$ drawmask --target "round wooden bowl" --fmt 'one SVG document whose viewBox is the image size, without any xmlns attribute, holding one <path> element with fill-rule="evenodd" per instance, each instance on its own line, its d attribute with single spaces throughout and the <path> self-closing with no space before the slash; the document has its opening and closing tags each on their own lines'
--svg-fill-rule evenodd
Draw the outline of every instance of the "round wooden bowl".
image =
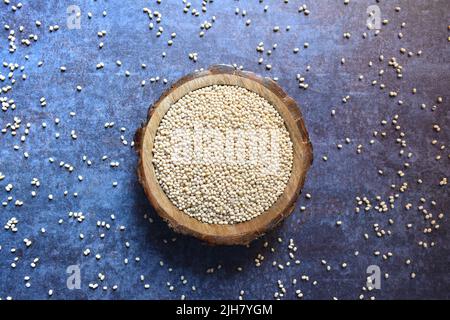
<svg viewBox="0 0 450 320">
<path fill-rule="evenodd" d="M 268 78 L 263 78 L 253 73 L 239 71 L 230 66 L 222 65 L 211 66 L 208 70 L 193 73 L 180 79 L 160 97 L 158 101 L 149 109 L 147 122 L 137 130 L 135 137 L 135 146 L 139 155 L 138 174 L 139 179 L 151 204 L 159 215 L 177 232 L 194 236 L 210 244 L 231 245 L 246 244 L 270 230 L 278 224 L 294 210 L 296 200 L 304 184 L 307 172 L 313 160 L 312 146 L 300 111 L 295 101 L 286 94 L 277 83 Z M 182 97 L 191 91 L 215 84 L 240 86 L 256 93 L 268 100 L 278 111 L 284 119 L 293 144 L 293 166 L 290 178 L 284 192 L 270 209 L 255 218 L 245 222 L 229 225 L 205 224 L 189 216 L 175 207 L 163 191 L 156 179 L 154 167 L 152 162 L 153 156 L 152 150 L 155 136 L 161 120 L 169 108 Z"/>
</svg>

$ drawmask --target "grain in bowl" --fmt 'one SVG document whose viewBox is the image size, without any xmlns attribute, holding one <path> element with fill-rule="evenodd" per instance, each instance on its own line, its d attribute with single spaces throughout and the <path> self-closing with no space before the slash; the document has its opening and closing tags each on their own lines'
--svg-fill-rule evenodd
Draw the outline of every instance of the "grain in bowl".
<svg viewBox="0 0 450 320">
<path fill-rule="evenodd" d="M 293 162 L 293 145 L 283 119 L 273 105 L 256 93 L 245 88 L 233 85 L 211 85 L 189 92 L 171 105 L 160 121 L 154 140 L 152 160 L 157 181 L 166 195 L 177 208 L 186 214 L 204 223 L 226 225 L 248 221 L 262 214 L 274 204 L 283 192 L 290 178 Z"/>
</svg>

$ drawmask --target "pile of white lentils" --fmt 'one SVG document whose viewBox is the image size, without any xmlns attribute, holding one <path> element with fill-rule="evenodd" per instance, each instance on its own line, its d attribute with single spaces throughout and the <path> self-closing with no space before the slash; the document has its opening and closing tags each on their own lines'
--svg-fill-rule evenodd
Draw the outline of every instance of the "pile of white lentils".
<svg viewBox="0 0 450 320">
<path fill-rule="evenodd" d="M 204 223 L 215 224 L 232 224 L 247 221 L 258 216 L 270 208 L 283 192 L 291 173 L 293 157 L 292 143 L 283 119 L 273 105 L 261 96 L 242 87 L 227 85 L 213 85 L 190 92 L 170 107 L 161 121 L 155 138 L 153 152 L 154 156 L 153 161 L 157 179 L 170 200 L 182 211 Z M 193 142 L 182 146 L 186 155 L 183 162 L 174 157 L 177 131 L 182 142 L 189 140 Z M 274 166 L 273 170 L 265 170 L 272 160 Z M 267 159 L 266 154 L 271 155 L 271 159 Z M 262 145 L 262 141 L 269 142 Z"/>
</svg>

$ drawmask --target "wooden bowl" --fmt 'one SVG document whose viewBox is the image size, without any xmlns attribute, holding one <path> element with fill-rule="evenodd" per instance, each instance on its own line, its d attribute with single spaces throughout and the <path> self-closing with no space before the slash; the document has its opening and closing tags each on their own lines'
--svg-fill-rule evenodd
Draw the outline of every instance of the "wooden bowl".
<svg viewBox="0 0 450 320">
<path fill-rule="evenodd" d="M 135 137 L 135 146 L 139 155 L 138 174 L 139 179 L 151 204 L 159 215 L 168 223 L 171 228 L 178 232 L 196 237 L 210 244 L 230 245 L 245 244 L 260 236 L 277 225 L 294 210 L 296 200 L 304 184 L 307 172 L 313 160 L 312 146 L 300 111 L 295 101 L 286 94 L 277 83 L 268 78 L 263 78 L 253 73 L 239 71 L 230 66 L 222 65 L 211 66 L 208 70 L 193 73 L 180 79 L 160 97 L 158 101 L 149 109 L 147 122 L 137 130 Z M 270 209 L 255 218 L 248 221 L 230 225 L 207 224 L 189 216 L 174 206 L 162 189 L 156 179 L 154 167 L 152 162 L 153 156 L 152 152 L 155 135 L 161 120 L 169 108 L 182 97 L 191 91 L 214 84 L 229 85 L 236 85 L 257 93 L 273 105 L 284 119 L 293 144 L 293 166 L 290 178 L 283 193 Z"/>
</svg>

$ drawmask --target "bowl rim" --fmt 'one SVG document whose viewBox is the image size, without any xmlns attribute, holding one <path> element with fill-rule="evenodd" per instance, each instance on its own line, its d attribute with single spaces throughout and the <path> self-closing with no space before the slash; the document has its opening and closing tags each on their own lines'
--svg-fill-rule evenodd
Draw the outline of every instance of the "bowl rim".
<svg viewBox="0 0 450 320">
<path fill-rule="evenodd" d="M 295 100 L 288 96 L 276 82 L 269 78 L 264 78 L 251 72 L 241 71 L 231 66 L 225 65 L 213 65 L 207 69 L 189 74 L 176 81 L 149 109 L 147 120 L 135 134 L 135 146 L 139 156 L 138 171 L 138 177 L 148 199 L 155 210 L 169 225 L 172 229 L 183 234 L 191 235 L 211 244 L 221 244 L 225 245 L 246 244 L 265 233 L 276 226 L 294 210 L 295 203 L 304 184 L 308 170 L 313 160 L 313 149 L 303 119 L 301 112 Z M 156 178 L 153 162 L 153 143 L 160 121 L 172 104 L 191 91 L 215 84 L 220 85 L 237 85 L 257 93 L 271 103 L 277 110 L 283 118 L 293 144 L 293 165 L 290 177 L 284 191 L 270 208 L 258 216 L 247 221 L 229 225 L 209 224 L 204 223 L 188 215 L 177 208 L 166 195 Z"/>
</svg>

